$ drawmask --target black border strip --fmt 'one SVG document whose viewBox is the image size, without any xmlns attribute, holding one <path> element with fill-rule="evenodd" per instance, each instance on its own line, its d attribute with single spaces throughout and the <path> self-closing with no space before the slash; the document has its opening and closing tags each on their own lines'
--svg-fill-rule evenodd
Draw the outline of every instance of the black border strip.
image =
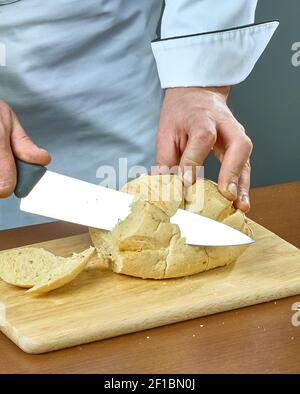
<svg viewBox="0 0 300 394">
<path fill-rule="evenodd" d="M 146 392 L 150 393 L 161 392 L 171 393 L 182 392 L 200 393 L 206 389 L 215 388 L 226 393 L 229 388 L 232 393 L 250 392 L 255 393 L 259 390 L 269 391 L 273 387 L 285 392 L 299 383 L 299 375 L 295 374 L 291 375 L 282 374 L 273 375 L 247 374 L 249 375 L 237 374 L 192 374 L 148 374 L 92 374 L 64 374 L 64 375 L 48 373 L 47 375 L 38 374 L 8 375 L 0 375 L 1 387 L 9 387 L 10 391 L 17 390 L 24 391 L 24 385 L 30 386 L 30 389 L 33 394 L 41 392 L 40 386 L 47 384 L 47 389 L 55 392 L 65 388 L 67 392 L 74 388 L 83 392 L 87 392 L 87 387 L 97 384 L 98 392 L 114 393 L 127 392 L 131 393 L 135 392 Z M 136 385 L 135 391 L 127 384 L 123 384 L 129 381 L 135 381 Z M 194 386 L 194 390 L 188 388 L 188 380 L 192 381 Z M 182 385 L 177 384 L 178 380 L 186 384 Z M 175 388 L 172 380 L 175 379 Z"/>
<path fill-rule="evenodd" d="M 274 22 L 281 22 L 278 20 L 271 20 L 269 21 L 256 23 L 244 25 L 236 27 L 224 29 L 222 30 L 218 30 L 206 32 L 198 33 L 187 35 L 176 36 L 172 37 L 164 38 L 158 38 L 150 42 L 154 43 L 157 42 L 161 42 L 170 40 L 174 40 L 183 38 L 199 36 L 213 34 L 225 32 L 229 31 L 233 31 L 247 28 L 266 24 Z"/>
</svg>

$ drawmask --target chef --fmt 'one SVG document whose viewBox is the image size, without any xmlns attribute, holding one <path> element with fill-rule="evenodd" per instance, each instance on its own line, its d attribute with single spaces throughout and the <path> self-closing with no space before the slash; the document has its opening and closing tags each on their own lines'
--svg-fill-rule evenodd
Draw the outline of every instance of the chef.
<svg viewBox="0 0 300 394">
<path fill-rule="evenodd" d="M 20 212 L 17 199 L 11 196 L 16 182 L 15 157 L 31 163 L 49 165 L 51 170 L 96 183 L 98 170 L 102 165 L 111 165 L 118 170 L 120 158 L 126 158 L 128 167 L 139 164 L 148 168 L 152 165 L 190 167 L 202 165 L 211 149 L 221 163 L 218 186 L 222 194 L 235 202 L 235 206 L 245 211 L 249 210 L 250 158 L 252 144 L 243 127 L 234 117 L 227 104 L 230 87 L 242 81 L 248 76 L 276 29 L 278 21 L 253 24 L 257 0 L 55 0 L 46 2 L 41 0 L 0 0 L 0 41 L 5 50 L 5 61 L 0 62 L 0 229 L 41 222 L 41 218 Z M 192 182 L 195 172 L 189 169 L 183 173 L 187 182 Z"/>
</svg>

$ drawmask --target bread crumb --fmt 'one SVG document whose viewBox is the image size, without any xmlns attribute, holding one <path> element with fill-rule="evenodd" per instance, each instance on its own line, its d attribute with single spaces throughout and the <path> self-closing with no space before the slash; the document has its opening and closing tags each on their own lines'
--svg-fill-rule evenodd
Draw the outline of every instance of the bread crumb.
<svg viewBox="0 0 300 394">
<path fill-rule="evenodd" d="M 145 338 L 149 339 L 151 337 L 148 336 Z"/>
<path fill-rule="evenodd" d="M 197 335 L 193 334 L 193 338 L 194 337 Z"/>
<path fill-rule="evenodd" d="M 205 326 L 202 324 L 200 324 L 201 329 L 203 327 Z"/>
<path fill-rule="evenodd" d="M 294 337 L 292 335 L 291 340 L 294 340 Z"/>
</svg>

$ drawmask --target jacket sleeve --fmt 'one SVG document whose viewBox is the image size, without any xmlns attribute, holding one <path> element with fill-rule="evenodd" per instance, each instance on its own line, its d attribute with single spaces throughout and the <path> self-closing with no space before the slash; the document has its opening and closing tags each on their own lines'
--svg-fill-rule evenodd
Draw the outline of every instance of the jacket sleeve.
<svg viewBox="0 0 300 394">
<path fill-rule="evenodd" d="M 154 56 L 156 61 L 162 88 L 196 86 L 224 86 L 236 84 L 244 80 L 248 76 L 266 47 L 277 27 L 280 22 L 276 21 L 255 24 L 254 22 L 257 0 L 166 0 L 161 25 L 161 36 L 151 43 Z"/>
</svg>

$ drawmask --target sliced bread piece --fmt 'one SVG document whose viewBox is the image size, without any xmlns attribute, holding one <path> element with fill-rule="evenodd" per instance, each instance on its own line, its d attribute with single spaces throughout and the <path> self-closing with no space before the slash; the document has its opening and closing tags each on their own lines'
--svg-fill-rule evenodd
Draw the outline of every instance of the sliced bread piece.
<svg viewBox="0 0 300 394">
<path fill-rule="evenodd" d="M 85 267 L 94 254 L 96 250 L 92 247 L 82 252 L 66 258 L 55 255 L 41 248 L 31 247 L 18 249 L 0 253 L 0 278 L 6 282 L 13 285 L 25 288 L 31 288 L 27 292 L 38 294 L 42 294 L 60 287 L 74 279 Z"/>
</svg>

